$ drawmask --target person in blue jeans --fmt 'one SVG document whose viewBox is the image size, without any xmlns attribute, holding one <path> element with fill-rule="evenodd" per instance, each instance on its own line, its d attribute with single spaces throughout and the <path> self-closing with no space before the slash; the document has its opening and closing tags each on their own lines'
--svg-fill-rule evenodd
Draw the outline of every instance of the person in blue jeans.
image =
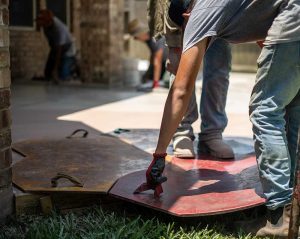
<svg viewBox="0 0 300 239">
<path fill-rule="evenodd" d="M 286 43 L 268 46 L 264 47 L 258 61 L 258 69 L 255 86 L 252 92 L 249 109 L 250 119 L 253 124 L 253 129 L 256 153 L 261 176 L 261 181 L 265 190 L 265 194 L 268 200 L 266 204 L 268 208 L 276 209 L 285 205 L 291 198 L 295 172 L 296 168 L 296 157 L 298 137 L 298 132 L 300 121 L 300 41 Z"/>
<path fill-rule="evenodd" d="M 76 57 L 75 59 L 76 50 L 74 40 L 67 26 L 63 22 L 53 15 L 52 11 L 44 9 L 40 11 L 38 15 L 36 20 L 38 26 L 43 28 L 44 34 L 48 42 L 50 49 L 44 71 L 45 79 L 49 81 L 51 80 L 55 83 L 57 83 L 61 80 L 69 80 L 72 76 L 73 72 L 76 67 Z"/>
<path fill-rule="evenodd" d="M 231 48 L 227 41 L 220 39 L 213 43 L 211 47 L 207 52 L 204 59 L 202 93 L 200 103 L 201 131 L 199 134 L 199 142 L 197 146 L 197 152 L 209 154 L 215 157 L 226 160 L 234 158 L 234 154 L 232 148 L 222 139 L 222 134 L 228 122 L 225 110 L 229 80 L 229 73 L 231 69 Z M 181 27 L 170 19 L 168 12 L 170 0 L 148 0 L 148 20 L 150 32 L 159 42 L 162 38 L 166 40 L 166 44 L 168 47 L 168 60 L 167 68 L 170 73 L 170 88 L 174 80 L 178 67 L 182 50 L 182 41 L 183 33 Z M 175 156 L 181 158 L 195 158 L 194 142 L 195 138 L 192 125 L 198 118 L 198 109 L 195 92 L 194 92 L 191 98 L 188 108 L 173 137 L 173 151 Z"/>
<path fill-rule="evenodd" d="M 161 126 L 159 138 L 152 162 L 148 170 L 147 181 L 154 189 L 167 179 L 162 176 L 166 149 L 188 107 L 189 101 L 193 93 L 195 82 L 200 65 L 206 52 L 218 38 L 233 43 L 237 43 L 257 41 L 264 41 L 261 54 L 258 60 L 258 68 L 255 85 L 253 89 L 249 106 L 250 119 L 253 125 L 254 143 L 261 183 L 266 200 L 267 213 L 254 223 L 249 223 L 245 230 L 257 236 L 287 237 L 290 217 L 292 189 L 293 181 L 295 173 L 297 136 L 300 122 L 300 60 L 300 0 L 294 0 L 254 0 L 233 1 L 223 0 L 214 1 L 206 0 L 197 1 L 189 14 L 188 10 L 190 6 L 190 0 L 172 0 L 169 11 L 170 17 L 180 25 L 187 22 L 184 32 L 183 51 L 176 77 L 168 96 L 166 103 Z"/>
<path fill-rule="evenodd" d="M 231 68 L 231 48 L 229 43 L 221 39 L 217 39 L 211 46 L 206 53 L 204 59 L 203 74 L 202 89 L 200 105 L 201 130 L 199 134 L 198 153 L 206 153 L 221 159 L 230 159 L 234 158 L 234 154 L 232 148 L 223 141 L 222 134 L 227 125 L 228 121 L 225 109 L 229 84 L 229 75 Z M 175 133 L 173 137 L 173 141 L 174 155 L 178 157 L 189 158 L 195 157 L 193 146 L 194 134 L 192 125 L 198 118 L 198 112 L 195 92 L 193 94 L 186 113 Z M 171 82 L 175 80 L 175 75 L 171 75 Z"/>
</svg>

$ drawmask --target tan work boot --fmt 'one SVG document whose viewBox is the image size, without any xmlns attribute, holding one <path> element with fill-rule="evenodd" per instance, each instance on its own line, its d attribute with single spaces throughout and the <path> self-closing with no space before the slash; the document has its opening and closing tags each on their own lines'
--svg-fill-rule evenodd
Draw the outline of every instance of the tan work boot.
<svg viewBox="0 0 300 239">
<path fill-rule="evenodd" d="M 199 140 L 198 149 L 199 153 L 204 153 L 212 155 L 214 157 L 222 159 L 233 159 L 234 157 L 234 153 L 231 147 L 227 144 L 226 144 L 222 138 L 213 138 L 215 139 L 203 140 Z"/>
<path fill-rule="evenodd" d="M 288 234 L 290 217 L 291 210 L 291 206 L 290 204 L 283 207 L 281 207 L 275 210 L 268 210 L 267 220 L 265 226 L 261 228 L 257 231 L 256 236 L 263 237 L 270 236 L 278 238 L 287 238 Z"/>
<path fill-rule="evenodd" d="M 278 208 L 275 210 L 267 210 L 267 214 L 262 217 L 258 219 L 246 222 L 238 223 L 237 223 L 241 228 L 241 229 L 247 233 L 249 233 L 254 236 L 262 237 L 281 238 L 287 238 L 288 234 L 290 217 L 291 210 L 291 206 L 290 204 L 283 207 Z"/>
<path fill-rule="evenodd" d="M 195 158 L 195 154 L 193 144 L 193 142 L 191 138 L 187 136 L 179 136 L 173 139 L 173 146 L 174 156 L 180 158 Z"/>
</svg>

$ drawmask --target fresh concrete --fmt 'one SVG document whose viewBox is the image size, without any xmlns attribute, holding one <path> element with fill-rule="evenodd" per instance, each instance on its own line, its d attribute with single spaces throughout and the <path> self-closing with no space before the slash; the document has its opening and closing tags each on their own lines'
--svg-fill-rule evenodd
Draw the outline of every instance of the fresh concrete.
<svg viewBox="0 0 300 239">
<path fill-rule="evenodd" d="M 35 84 L 13 84 L 12 89 L 12 115 L 13 119 L 12 132 L 14 142 L 26 139 L 53 137 L 65 137 L 74 130 L 80 128 L 88 129 L 92 137 L 109 132 L 117 128 L 144 128 L 157 129 L 160 125 L 164 103 L 168 92 L 168 89 L 159 89 L 149 93 L 145 93 L 137 92 L 133 89 L 111 90 L 94 87 L 50 85 L 39 83 Z M 230 86 L 227 104 L 227 111 L 229 120 L 229 124 L 224 133 L 225 136 L 233 136 L 252 137 L 251 126 L 248 116 L 248 102 L 255 78 L 255 74 L 249 74 L 231 73 Z M 201 81 L 197 81 L 197 97 L 199 98 L 201 90 Z M 194 124 L 195 132 L 199 132 L 199 120 Z"/>
</svg>

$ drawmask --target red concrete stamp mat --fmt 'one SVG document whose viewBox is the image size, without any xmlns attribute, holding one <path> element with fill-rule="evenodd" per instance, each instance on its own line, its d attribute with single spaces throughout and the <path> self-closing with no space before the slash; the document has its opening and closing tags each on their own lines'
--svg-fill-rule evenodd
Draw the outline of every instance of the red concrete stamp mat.
<svg viewBox="0 0 300 239">
<path fill-rule="evenodd" d="M 212 215 L 227 213 L 245 209 L 264 204 L 265 200 L 262 195 L 262 189 L 259 179 L 255 156 L 246 156 L 230 161 L 220 161 L 212 158 L 202 157 L 199 159 L 187 159 L 169 158 L 164 173 L 168 177 L 168 181 L 163 184 L 164 192 L 159 199 L 154 199 L 152 190 L 139 194 L 133 194 L 134 190 L 145 181 L 145 171 L 138 171 L 127 175 L 119 179 L 109 192 L 110 195 L 119 198 L 154 209 L 168 213 L 176 216 L 185 217 Z"/>
</svg>

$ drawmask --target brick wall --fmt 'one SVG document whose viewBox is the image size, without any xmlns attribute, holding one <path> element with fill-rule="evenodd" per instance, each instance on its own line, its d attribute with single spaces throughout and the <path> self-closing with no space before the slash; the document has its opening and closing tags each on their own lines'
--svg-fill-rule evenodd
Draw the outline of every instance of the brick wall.
<svg viewBox="0 0 300 239">
<path fill-rule="evenodd" d="M 85 82 L 90 82 L 99 83 L 108 86 L 122 85 L 122 67 L 123 45 L 123 16 L 124 12 L 123 1 L 117 0 L 71 0 L 71 6 L 72 20 L 71 29 L 76 41 L 77 48 L 81 57 L 81 69 L 82 77 Z M 42 75 L 48 51 L 47 43 L 42 31 L 14 29 L 12 27 L 11 36 L 11 46 L 12 78 L 14 80 L 29 79 L 36 75 Z M 40 5 L 42 9 L 45 5 L 44 0 L 40 0 Z"/>
<path fill-rule="evenodd" d="M 124 28 L 123 30 L 124 25 L 123 20 L 124 22 L 123 14 L 124 16 L 124 2 L 119 0 L 110 0 L 109 7 L 109 37 L 110 49 L 109 53 L 110 61 L 109 67 L 110 77 L 110 86 L 115 86 L 122 85 L 123 83 L 122 75 L 123 71 L 122 59 L 123 55 L 123 49 L 124 43 L 123 39 L 124 35 Z"/>
<path fill-rule="evenodd" d="M 123 41 L 123 1 L 117 0 L 81 0 L 81 60 L 82 76 L 85 81 L 90 82 L 97 82 L 109 86 L 113 86 L 122 84 L 122 77 L 121 79 L 122 67 Z"/>
<path fill-rule="evenodd" d="M 43 75 L 44 66 L 46 61 L 49 49 L 45 38 L 42 31 L 28 30 L 16 30 L 12 29 L 10 32 L 10 39 L 11 43 L 10 45 L 12 78 L 15 80 L 24 80 L 32 78 L 34 76 Z"/>
<path fill-rule="evenodd" d="M 11 156 L 11 133 L 10 129 L 11 123 L 11 116 L 9 108 L 10 106 L 10 69 L 9 45 L 8 16 L 8 0 L 1 0 L 0 3 L 0 222 L 13 212 L 13 198 L 12 185 Z"/>
</svg>

